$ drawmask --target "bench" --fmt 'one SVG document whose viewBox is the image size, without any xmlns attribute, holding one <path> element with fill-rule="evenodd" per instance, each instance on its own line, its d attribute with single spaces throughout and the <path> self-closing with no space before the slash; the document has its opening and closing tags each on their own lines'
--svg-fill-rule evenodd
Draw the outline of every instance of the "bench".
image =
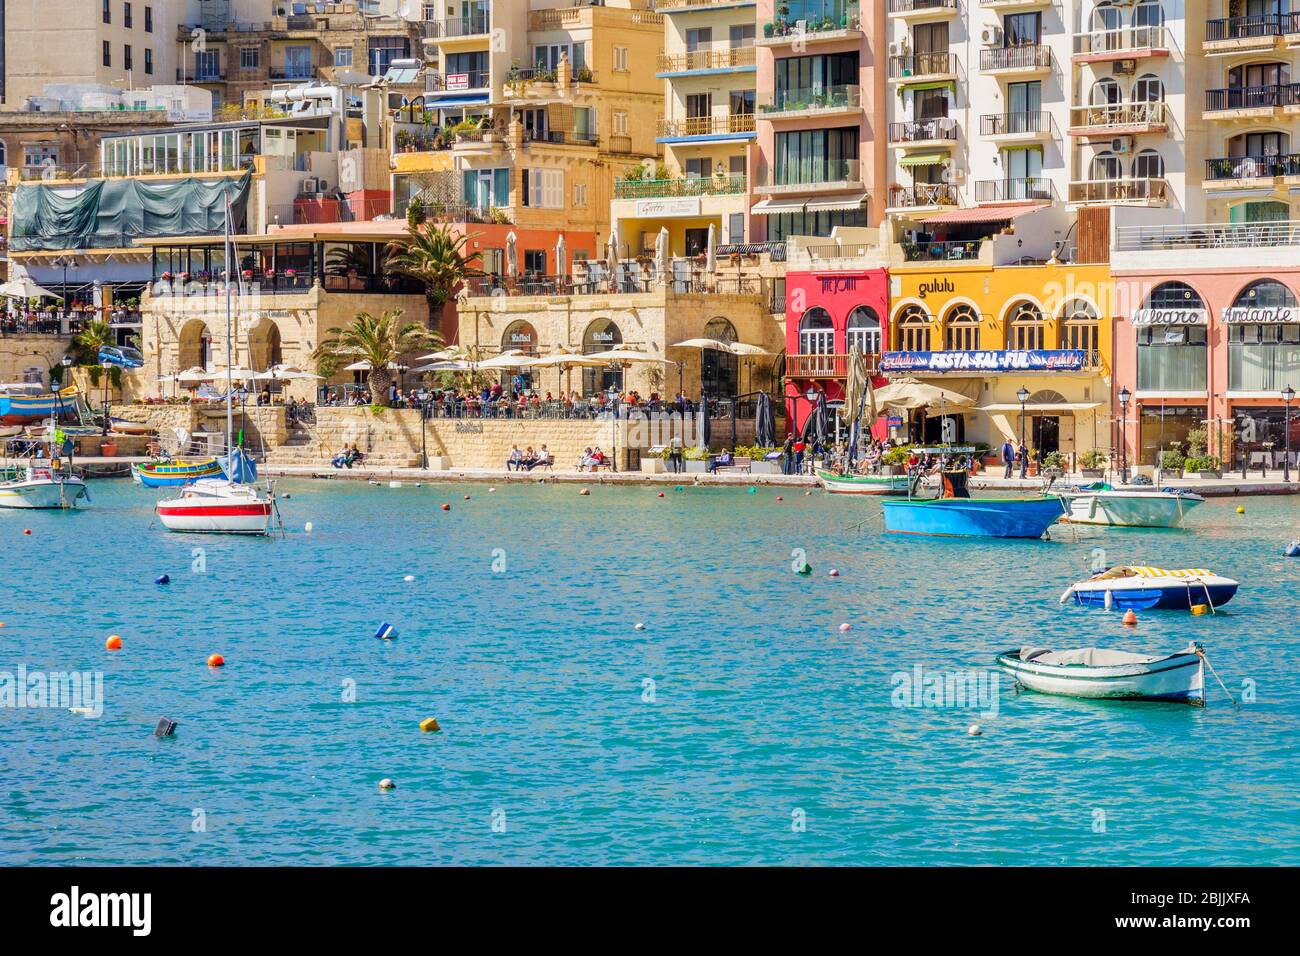
<svg viewBox="0 0 1300 956">
<path fill-rule="evenodd" d="M 720 473 L 724 470 L 748 473 L 752 472 L 752 459 L 748 457 L 742 457 L 738 456 L 733 458 L 732 464 L 726 465 L 717 465 L 714 469 L 714 473 Z"/>
</svg>

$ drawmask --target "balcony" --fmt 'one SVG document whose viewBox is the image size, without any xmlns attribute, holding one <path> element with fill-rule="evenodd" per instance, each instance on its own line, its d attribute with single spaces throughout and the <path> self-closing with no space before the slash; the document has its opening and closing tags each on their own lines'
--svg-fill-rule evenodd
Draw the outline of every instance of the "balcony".
<svg viewBox="0 0 1300 956">
<path fill-rule="evenodd" d="M 742 47 L 705 49 L 675 54 L 660 54 L 657 59 L 656 76 L 663 77 L 697 74 L 711 74 L 738 71 L 751 71 L 756 68 L 755 49 L 751 45 Z"/>
<path fill-rule="evenodd" d="M 1144 102 L 1110 103 L 1093 106 L 1075 107 L 1071 109 L 1069 135 L 1081 137 L 1131 135 L 1165 132 L 1169 129 L 1166 105 L 1163 101 Z"/>
<path fill-rule="evenodd" d="M 486 14 L 479 14 L 474 16 L 436 20 L 420 21 L 420 31 L 423 38 L 439 40 L 484 36 L 491 34 L 490 17 Z"/>
<path fill-rule="evenodd" d="M 657 137 L 659 142 L 678 142 L 698 139 L 702 141 L 753 138 L 755 134 L 755 114 L 731 114 L 723 116 L 690 117 L 676 120 L 659 119 L 657 126 Z"/>
<path fill-rule="evenodd" d="M 828 192 L 863 188 L 859 160 L 822 159 L 774 170 L 768 169 L 762 173 L 754 187 L 754 193 L 773 195 L 791 195 Z"/>
<path fill-rule="evenodd" d="M 1134 26 L 1120 29 L 1098 30 L 1076 34 L 1073 39 L 1073 61 L 1077 63 L 1088 63 L 1169 56 L 1173 43 L 1168 29 L 1163 26 Z"/>
<path fill-rule="evenodd" d="M 1050 72 L 1052 65 L 1051 48 L 1045 45 L 1025 45 L 982 49 L 980 53 L 980 71 L 987 74 L 998 75 L 1008 74 L 1025 75 L 1039 74 Z"/>
<path fill-rule="evenodd" d="M 1045 111 L 1022 111 L 1000 114 L 986 114 L 981 116 L 981 136 L 995 142 L 1033 142 L 1057 138 L 1057 130 L 1052 115 Z"/>
<path fill-rule="evenodd" d="M 774 120 L 857 113 L 860 109 L 860 87 L 856 85 L 776 90 L 769 101 L 760 103 L 758 108 L 765 118 Z"/>
<path fill-rule="evenodd" d="M 425 73 L 425 92 L 464 92 L 472 90 L 487 89 L 490 83 L 490 76 L 489 71 L 484 70 L 446 74 L 433 72 Z"/>
<path fill-rule="evenodd" d="M 1300 107 L 1300 84 L 1277 84 L 1271 85 L 1206 90 L 1204 118 L 1217 119 L 1269 118 L 1280 109 Z"/>
<path fill-rule="evenodd" d="M 653 5 L 657 12 L 668 14 L 683 12 L 702 12 L 712 10 L 755 5 L 755 0 L 659 0 Z"/>
<path fill-rule="evenodd" d="M 978 6 L 984 9 L 993 10 L 1005 10 L 1030 9 L 1054 5 L 1058 0 L 978 0 Z"/>
<path fill-rule="evenodd" d="M 1269 51 L 1280 45 L 1283 37 L 1290 29 L 1290 16 L 1285 14 L 1262 14 L 1260 15 L 1231 17 L 1207 21 L 1203 49 L 1206 53 L 1227 55 L 1235 53 Z"/>
<path fill-rule="evenodd" d="M 743 173 L 723 176 L 636 180 L 616 180 L 614 186 L 614 199 L 648 199 L 740 195 L 745 193 L 748 179 Z"/>
<path fill-rule="evenodd" d="M 925 22 L 955 17 L 958 11 L 957 0 L 888 0 L 887 9 L 889 17 L 912 22 Z"/>
<path fill-rule="evenodd" d="M 1168 184 L 1164 178 L 1120 178 L 1116 179 L 1073 182 L 1069 185 L 1069 203 L 1078 205 L 1101 204 L 1148 206 L 1162 206 L 1168 203 Z"/>
<path fill-rule="evenodd" d="M 957 78 L 957 56 L 947 52 L 927 52 L 888 57 L 888 78 L 890 82 L 905 82 L 950 79 Z"/>
<path fill-rule="evenodd" d="M 177 84 L 210 83 L 216 83 L 223 82 L 223 77 L 220 68 L 207 65 L 203 65 L 199 67 L 178 68 L 176 72 Z"/>
<path fill-rule="evenodd" d="M 788 46 L 797 43 L 808 45 L 851 39 L 860 39 L 863 35 L 857 8 L 845 8 L 838 11 L 831 4 L 822 15 L 814 13 L 808 15 L 807 19 L 793 20 L 779 19 L 762 24 L 762 35 L 755 38 L 755 45 L 769 47 Z"/>
<path fill-rule="evenodd" d="M 1277 248 L 1300 246 L 1300 221 L 1270 221 L 1266 222 L 1231 224 L 1226 223 L 1184 224 L 1165 226 L 1117 226 L 1115 251 L 1128 252 Z"/>
<path fill-rule="evenodd" d="M 508 102 L 527 101 L 531 99 L 550 100 L 563 91 L 559 85 L 560 76 L 558 70 L 541 68 L 521 69 L 513 67 L 506 74 L 503 90 L 503 99 Z M 594 72 L 584 65 L 572 71 L 568 78 L 570 88 L 576 88 L 582 85 L 593 85 L 597 82 Z M 482 82 L 487 83 L 488 79 L 484 75 Z"/>
<path fill-rule="evenodd" d="M 959 129 L 956 119 L 949 117 L 938 117 L 929 119 L 898 122 L 890 123 L 887 129 L 889 144 L 895 146 L 933 146 L 942 148 L 956 145 Z"/>
<path fill-rule="evenodd" d="M 282 64 L 271 66 L 268 71 L 269 79 L 276 81 L 310 80 L 319 76 L 319 67 L 314 64 Z"/>
<path fill-rule="evenodd" d="M 1223 187 L 1244 181 L 1259 180 L 1270 180 L 1280 177 L 1300 177 L 1300 154 L 1283 154 L 1268 156 L 1243 156 L 1206 159 L 1205 164 L 1205 184 L 1207 188 Z"/>
<path fill-rule="evenodd" d="M 901 244 L 905 261 L 914 262 L 939 261 L 971 261 L 979 259 L 983 240 L 915 241 L 905 240 Z"/>
<path fill-rule="evenodd" d="M 889 189 L 888 211 L 906 210 L 960 205 L 957 188 L 951 183 L 915 183 L 910 185 L 894 185 Z"/>
<path fill-rule="evenodd" d="M 816 353 L 814 354 L 788 354 L 785 361 L 786 375 L 789 379 L 847 379 L 849 355 L 844 354 Z M 868 374 L 875 375 L 879 372 L 880 355 L 876 353 L 863 354 Z"/>
<path fill-rule="evenodd" d="M 977 203 L 1032 202 L 1054 202 L 1057 198 L 1057 193 L 1052 180 L 1041 177 L 1021 177 L 996 180 L 976 181 L 975 197 Z"/>
</svg>

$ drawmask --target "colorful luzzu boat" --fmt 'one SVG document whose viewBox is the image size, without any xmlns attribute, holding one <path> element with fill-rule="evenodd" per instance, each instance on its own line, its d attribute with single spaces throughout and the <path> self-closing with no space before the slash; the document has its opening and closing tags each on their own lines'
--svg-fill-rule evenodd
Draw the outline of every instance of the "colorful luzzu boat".
<svg viewBox="0 0 1300 956">
<path fill-rule="evenodd" d="M 133 465 L 132 478 L 146 487 L 169 487 L 186 485 L 201 479 L 225 477 L 221 464 L 214 457 L 199 459 L 179 459 L 168 462 L 154 462 Z"/>
<path fill-rule="evenodd" d="M 78 392 L 74 386 L 55 393 L 34 395 L 0 391 L 0 425 L 19 425 L 33 423 L 75 410 Z"/>
<path fill-rule="evenodd" d="M 891 533 L 936 536 L 1022 538 L 1039 538 L 1065 513 L 1060 497 L 1049 496 L 994 498 L 971 498 L 966 487 L 968 474 L 963 471 L 942 472 L 941 492 L 945 497 L 926 499 L 886 499 L 882 501 L 885 530 Z"/>
</svg>

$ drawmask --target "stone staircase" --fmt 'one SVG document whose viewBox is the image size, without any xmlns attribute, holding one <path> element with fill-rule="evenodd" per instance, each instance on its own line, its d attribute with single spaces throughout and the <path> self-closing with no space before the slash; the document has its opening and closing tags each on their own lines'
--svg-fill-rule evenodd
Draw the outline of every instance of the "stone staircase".
<svg viewBox="0 0 1300 956">
<path fill-rule="evenodd" d="M 285 442 L 269 451 L 265 460 L 266 465 L 274 467 L 329 467 L 330 461 L 338 452 L 342 446 L 338 441 L 332 444 L 317 434 L 316 426 L 309 424 L 299 424 L 290 430 Z M 419 466 L 418 456 L 412 456 L 404 443 L 380 441 L 376 447 L 367 448 L 368 442 L 357 443 L 366 456 L 365 465 L 372 468 L 402 468 Z"/>
</svg>

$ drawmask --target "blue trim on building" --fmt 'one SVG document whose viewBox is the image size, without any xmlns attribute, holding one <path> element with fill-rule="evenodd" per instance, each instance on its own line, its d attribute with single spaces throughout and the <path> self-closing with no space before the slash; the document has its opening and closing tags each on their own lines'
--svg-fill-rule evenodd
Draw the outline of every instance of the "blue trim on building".
<svg viewBox="0 0 1300 956">
<path fill-rule="evenodd" d="M 657 137 L 655 142 L 663 144 L 684 144 L 733 141 L 756 138 L 756 131 L 746 132 L 715 134 L 708 134 L 692 136 L 664 137 Z"/>
<path fill-rule="evenodd" d="M 697 69 L 665 72 L 659 72 L 655 74 L 657 78 L 673 78 L 695 76 L 715 75 L 733 73 L 756 73 L 756 64 L 746 66 L 739 66 Z"/>
</svg>

